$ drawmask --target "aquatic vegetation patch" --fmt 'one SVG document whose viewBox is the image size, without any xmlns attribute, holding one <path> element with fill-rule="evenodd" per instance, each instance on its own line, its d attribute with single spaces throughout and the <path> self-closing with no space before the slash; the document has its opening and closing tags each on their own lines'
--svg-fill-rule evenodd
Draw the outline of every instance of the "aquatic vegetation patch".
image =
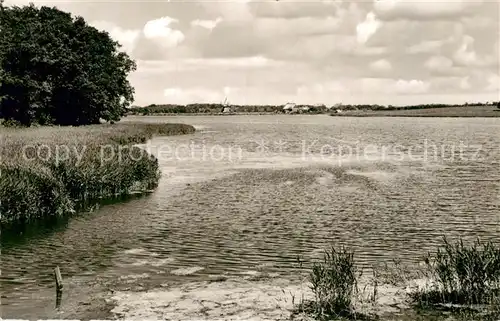
<svg viewBox="0 0 500 321">
<path fill-rule="evenodd" d="M 355 264 L 354 251 L 344 247 L 337 249 L 332 246 L 329 250 L 324 252 L 322 261 L 313 263 L 309 276 L 310 288 L 313 294 L 313 299 L 309 300 L 302 300 L 293 311 L 293 315 L 305 314 L 314 316 L 316 320 L 337 320 L 341 319 L 356 320 L 370 320 L 375 317 L 358 312 L 353 301 L 358 292 L 358 281 L 362 274 Z"/>
<path fill-rule="evenodd" d="M 24 224 L 35 220 L 59 217 L 85 208 L 95 200 L 111 198 L 132 193 L 148 192 L 156 187 L 161 175 L 156 158 L 143 149 L 133 144 L 143 143 L 155 135 L 172 135 L 194 133 L 194 127 L 182 124 L 153 124 L 127 123 L 71 127 L 0 128 L 1 145 L 0 182 L 0 221 L 3 227 L 13 224 Z"/>
<path fill-rule="evenodd" d="M 337 249 L 333 247 L 324 254 L 322 261 L 313 263 L 309 271 L 308 282 L 313 295 L 311 299 L 301 301 L 294 306 L 291 317 L 309 316 L 317 320 L 368 320 L 387 319 L 379 313 L 380 303 L 392 301 L 391 306 L 397 305 L 398 314 L 413 319 L 417 316 L 423 320 L 500 320 L 500 247 L 492 242 L 482 242 L 478 240 L 467 246 L 462 239 L 450 243 L 445 237 L 443 245 L 437 248 L 435 253 L 426 255 L 421 271 L 406 270 L 401 264 L 396 264 L 395 269 L 382 274 L 375 269 L 371 279 L 361 279 L 362 274 L 356 268 L 354 252 L 344 247 Z M 417 279 L 415 274 L 421 277 Z M 364 288 L 359 284 L 365 284 Z"/>
<path fill-rule="evenodd" d="M 411 301 L 414 306 L 421 309 L 445 309 L 461 311 L 482 312 L 496 310 L 498 318 L 500 315 L 499 303 L 500 299 L 500 247 L 490 241 L 486 242 L 476 241 L 467 246 L 462 239 L 452 243 L 444 237 L 442 246 L 437 249 L 436 253 L 426 255 L 425 261 L 427 276 L 430 281 L 428 285 L 414 292 L 410 296 Z"/>
</svg>

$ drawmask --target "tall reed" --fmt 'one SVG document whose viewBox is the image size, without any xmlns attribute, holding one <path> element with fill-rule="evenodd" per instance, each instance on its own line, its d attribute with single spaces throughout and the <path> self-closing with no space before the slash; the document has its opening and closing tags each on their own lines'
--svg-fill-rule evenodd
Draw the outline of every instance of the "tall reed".
<svg viewBox="0 0 500 321">
<path fill-rule="evenodd" d="M 469 245 L 465 245 L 462 239 L 452 243 L 443 237 L 443 244 L 435 254 L 428 254 L 425 259 L 426 268 L 429 276 L 434 283 L 430 286 L 416 292 L 411 295 L 413 302 L 420 305 L 437 304 L 460 304 L 464 305 L 483 304 L 489 304 L 498 299 L 500 288 L 500 247 L 494 245 L 491 241 L 482 243 L 479 239 Z"/>
<path fill-rule="evenodd" d="M 74 211 L 97 199 L 109 198 L 134 192 L 143 192 L 157 187 L 160 176 L 157 159 L 133 144 L 145 142 L 154 135 L 170 135 L 191 133 L 195 131 L 192 126 L 180 124 L 142 124 L 126 123 L 121 124 L 74 127 L 0 128 L 1 143 L 0 184 L 0 222 L 3 226 L 15 223 L 25 223 L 35 220 L 60 216 Z M 107 153 L 103 160 L 103 149 Z"/>
<path fill-rule="evenodd" d="M 338 248 L 332 247 L 324 253 L 322 261 L 313 263 L 309 276 L 310 287 L 313 294 L 313 299 L 301 302 L 295 309 L 294 314 L 305 313 L 309 315 L 313 315 L 317 320 L 350 319 L 366 319 L 367 316 L 357 313 L 353 303 L 353 300 L 358 290 L 358 283 L 361 273 L 356 266 L 354 256 L 354 252 L 345 247 Z"/>
</svg>

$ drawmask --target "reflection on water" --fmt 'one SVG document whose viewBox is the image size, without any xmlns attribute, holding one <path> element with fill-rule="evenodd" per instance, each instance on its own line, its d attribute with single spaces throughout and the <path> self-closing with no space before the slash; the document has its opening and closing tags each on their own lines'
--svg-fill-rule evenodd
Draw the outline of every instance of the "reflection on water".
<svg viewBox="0 0 500 321">
<path fill-rule="evenodd" d="M 198 125 L 199 131 L 193 135 L 154 138 L 146 147 L 159 156 L 163 174 L 159 187 L 153 194 L 121 203 L 109 204 L 92 213 L 84 214 L 51 227 L 28 232 L 20 240 L 2 236 L 2 313 L 4 317 L 42 317 L 54 315 L 55 294 L 52 271 L 56 265 L 60 265 L 67 287 L 63 301 L 63 310 L 81 299 L 82 288 L 90 287 L 98 292 L 109 287 L 126 289 L 136 286 L 144 288 L 195 281 L 203 282 L 217 276 L 234 277 L 264 273 L 287 279 L 295 275 L 297 255 L 307 260 L 319 257 L 323 248 L 332 243 L 349 245 L 356 249 L 360 264 L 369 267 L 397 258 L 407 263 L 415 263 L 426 251 L 433 250 L 442 235 L 500 240 L 500 189 L 499 122 L 494 119 L 455 119 L 341 118 L 322 116 L 264 116 L 192 117 L 145 117 L 140 120 L 182 122 Z M 422 147 L 426 142 L 434 144 L 426 152 Z M 227 157 L 231 146 L 233 158 Z M 347 155 L 348 145 L 354 151 Z"/>
</svg>

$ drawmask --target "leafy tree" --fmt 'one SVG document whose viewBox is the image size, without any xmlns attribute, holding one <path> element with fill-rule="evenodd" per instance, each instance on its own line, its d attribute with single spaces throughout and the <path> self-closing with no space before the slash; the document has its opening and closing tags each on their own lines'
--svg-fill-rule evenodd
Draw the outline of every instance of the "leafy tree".
<svg viewBox="0 0 500 321">
<path fill-rule="evenodd" d="M 0 20 L 0 116 L 8 120 L 12 119 L 29 126 L 33 123 L 65 125 L 82 125 L 99 123 L 101 118 L 107 121 L 117 121 L 124 115 L 132 102 L 134 91 L 127 79 L 128 74 L 136 68 L 135 62 L 125 53 L 119 51 L 120 45 L 111 39 L 108 33 L 100 31 L 88 25 L 82 17 L 74 17 L 70 14 L 57 9 L 43 6 L 38 9 L 33 4 L 23 7 L 1 7 Z"/>
</svg>

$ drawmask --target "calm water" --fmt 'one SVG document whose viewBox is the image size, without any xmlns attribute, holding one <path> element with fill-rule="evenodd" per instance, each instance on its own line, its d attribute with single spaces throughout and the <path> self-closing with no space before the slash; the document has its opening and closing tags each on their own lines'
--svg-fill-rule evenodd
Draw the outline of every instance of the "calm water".
<svg viewBox="0 0 500 321">
<path fill-rule="evenodd" d="M 410 264 L 417 263 L 422 255 L 436 247 L 442 236 L 490 239 L 500 243 L 500 121 L 496 119 L 341 118 L 321 116 L 136 117 L 125 121 L 182 122 L 195 125 L 199 131 L 193 135 L 154 138 L 145 148 L 158 155 L 163 174 L 159 187 L 153 194 L 121 203 L 111 204 L 21 239 L 2 241 L 2 316 L 31 318 L 53 316 L 55 300 L 52 270 L 57 264 L 61 267 L 65 281 L 63 309 L 76 311 L 91 291 L 100 291 L 112 287 L 156 287 L 160 284 L 203 280 L 214 275 L 237 276 L 262 271 L 293 278 L 297 255 L 306 260 L 317 258 L 328 244 L 346 244 L 356 249 L 360 265 L 372 267 L 396 258 Z"/>
</svg>

